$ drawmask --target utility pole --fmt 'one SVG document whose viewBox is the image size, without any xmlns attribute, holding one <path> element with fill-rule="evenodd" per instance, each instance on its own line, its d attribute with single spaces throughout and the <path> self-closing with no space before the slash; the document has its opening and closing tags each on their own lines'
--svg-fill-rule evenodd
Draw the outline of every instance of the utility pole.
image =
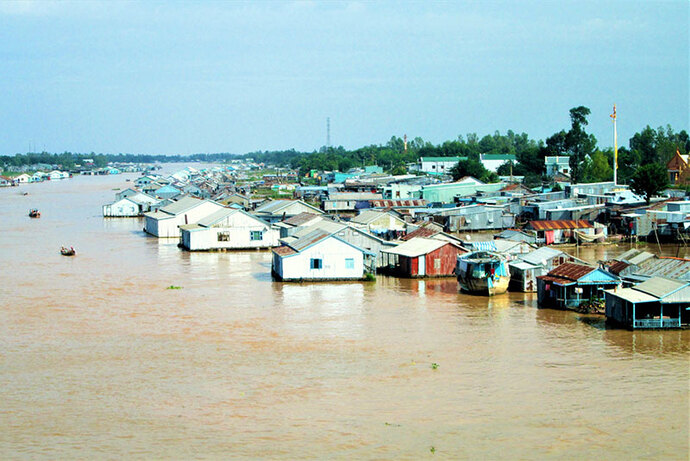
<svg viewBox="0 0 690 461">
<path fill-rule="evenodd" d="M 617 123 L 616 125 L 617 117 L 616 110 L 616 106 L 614 103 L 613 108 L 613 113 L 609 116 L 612 118 L 614 131 L 614 148 L 613 171 L 613 178 L 614 186 L 617 185 L 617 155 L 618 151 L 617 144 Z"/>
<path fill-rule="evenodd" d="M 326 143 L 327 151 L 330 151 L 331 143 L 330 124 L 330 117 L 327 117 L 326 121 L 327 123 L 327 138 Z"/>
</svg>

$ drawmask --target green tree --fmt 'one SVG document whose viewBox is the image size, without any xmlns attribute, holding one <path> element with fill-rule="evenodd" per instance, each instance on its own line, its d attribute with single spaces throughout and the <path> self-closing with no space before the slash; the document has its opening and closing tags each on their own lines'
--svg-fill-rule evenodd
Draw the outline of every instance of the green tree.
<svg viewBox="0 0 690 461">
<path fill-rule="evenodd" d="M 479 160 L 470 159 L 459 161 L 450 171 L 451 177 L 456 181 L 466 176 L 471 176 L 477 179 L 487 176 L 490 173 Z"/>
<path fill-rule="evenodd" d="M 652 196 L 656 195 L 667 187 L 669 183 L 668 175 L 665 166 L 658 163 L 652 163 L 639 167 L 633 175 L 631 183 L 631 190 L 636 193 L 645 197 L 647 204 L 649 204 Z"/>
<path fill-rule="evenodd" d="M 586 107 L 580 106 L 570 110 L 571 128 L 566 135 L 566 141 L 567 151 L 570 156 L 570 161 L 571 179 L 574 184 L 582 181 L 582 171 L 583 163 L 588 156 L 591 157 L 596 147 L 596 138 L 592 135 L 586 133 L 584 128 L 588 123 L 586 117 L 590 114 L 590 110 Z"/>
<path fill-rule="evenodd" d="M 583 164 L 582 173 L 582 179 L 586 182 L 596 182 L 611 181 L 613 177 L 613 170 L 609 163 L 608 159 L 604 152 L 597 150 L 591 155 L 590 159 Z"/>
</svg>

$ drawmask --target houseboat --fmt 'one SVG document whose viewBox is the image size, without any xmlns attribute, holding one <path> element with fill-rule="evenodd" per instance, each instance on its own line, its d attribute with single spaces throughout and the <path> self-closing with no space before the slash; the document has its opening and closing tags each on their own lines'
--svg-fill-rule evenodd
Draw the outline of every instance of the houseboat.
<svg viewBox="0 0 690 461">
<path fill-rule="evenodd" d="M 462 290 L 472 293 L 478 294 L 482 294 L 490 296 L 505 293 L 509 285 L 510 279 L 510 273 L 506 259 L 501 254 L 485 251 L 478 251 L 457 257 L 456 274 Z"/>
</svg>

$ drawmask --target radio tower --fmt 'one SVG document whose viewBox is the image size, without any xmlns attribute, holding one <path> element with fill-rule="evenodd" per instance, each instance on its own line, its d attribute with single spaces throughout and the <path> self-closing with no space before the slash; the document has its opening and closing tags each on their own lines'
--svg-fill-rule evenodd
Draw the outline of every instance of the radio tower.
<svg viewBox="0 0 690 461">
<path fill-rule="evenodd" d="M 331 144 L 330 125 L 330 117 L 327 117 L 326 121 L 327 127 L 327 137 L 326 144 L 327 150 L 330 150 Z"/>
</svg>

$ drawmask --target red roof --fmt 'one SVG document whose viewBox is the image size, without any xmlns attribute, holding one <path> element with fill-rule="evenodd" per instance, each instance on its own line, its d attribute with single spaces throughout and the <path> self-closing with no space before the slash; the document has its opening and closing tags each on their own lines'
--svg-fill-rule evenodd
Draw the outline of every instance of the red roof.
<svg viewBox="0 0 690 461">
<path fill-rule="evenodd" d="M 569 281 L 575 281 L 595 270 L 594 267 L 573 263 L 565 263 L 553 269 L 544 277 L 548 277 L 566 279 Z"/>
<path fill-rule="evenodd" d="M 608 267 L 609 272 L 618 275 L 629 266 L 629 264 L 622 261 L 616 261 Z"/>
<path fill-rule="evenodd" d="M 287 246 L 282 246 L 280 247 L 274 248 L 272 251 L 277 254 L 281 256 L 285 256 L 297 253 L 297 251 L 296 251 L 291 248 Z"/>
<path fill-rule="evenodd" d="M 537 231 L 544 230 L 571 229 L 594 228 L 593 224 L 585 220 L 541 220 L 539 221 L 530 221 L 528 226 Z"/>
<path fill-rule="evenodd" d="M 369 201 L 372 207 L 379 208 L 402 207 L 423 207 L 427 206 L 428 202 L 426 200 L 417 199 L 413 200 L 371 200 Z"/>
</svg>

